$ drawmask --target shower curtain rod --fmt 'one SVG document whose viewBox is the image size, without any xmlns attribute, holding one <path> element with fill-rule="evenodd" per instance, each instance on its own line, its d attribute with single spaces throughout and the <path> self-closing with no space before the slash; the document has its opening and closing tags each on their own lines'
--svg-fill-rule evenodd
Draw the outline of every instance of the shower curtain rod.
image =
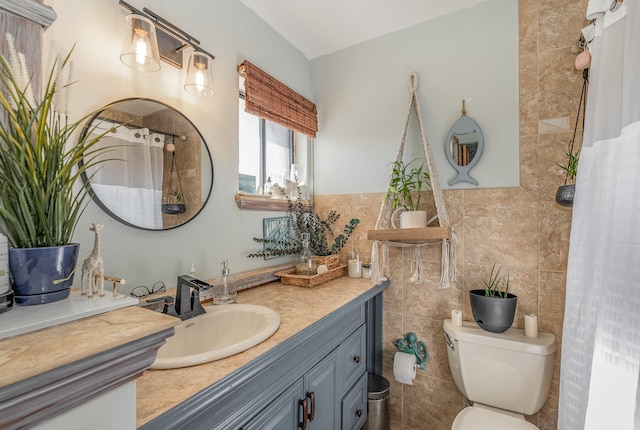
<svg viewBox="0 0 640 430">
<path fill-rule="evenodd" d="M 144 128 L 148 129 L 150 133 L 155 133 L 160 134 L 184 141 L 186 140 L 186 135 L 178 135 L 155 129 L 144 126 L 133 125 L 129 122 L 122 121 L 110 118 L 106 118 L 101 116 L 97 116 L 96 119 L 100 120 L 114 123 L 122 125 L 130 129 L 129 125 L 133 127 Z"/>
</svg>

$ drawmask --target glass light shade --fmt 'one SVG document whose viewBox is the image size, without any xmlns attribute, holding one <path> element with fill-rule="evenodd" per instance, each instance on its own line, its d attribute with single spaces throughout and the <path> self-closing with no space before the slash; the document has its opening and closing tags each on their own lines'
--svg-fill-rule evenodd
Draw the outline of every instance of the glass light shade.
<svg viewBox="0 0 640 430">
<path fill-rule="evenodd" d="M 156 35 L 155 27 L 152 21 L 145 17 L 135 14 L 131 14 L 126 17 L 129 25 L 123 43 L 120 58 L 123 63 L 134 70 L 149 72 L 160 70 L 160 60 Z"/>
<path fill-rule="evenodd" d="M 188 93 L 200 96 L 211 96 L 214 94 L 212 69 L 211 64 L 211 57 L 203 52 L 195 51 L 190 54 L 190 56 L 187 68 L 187 73 L 184 88 Z"/>
</svg>

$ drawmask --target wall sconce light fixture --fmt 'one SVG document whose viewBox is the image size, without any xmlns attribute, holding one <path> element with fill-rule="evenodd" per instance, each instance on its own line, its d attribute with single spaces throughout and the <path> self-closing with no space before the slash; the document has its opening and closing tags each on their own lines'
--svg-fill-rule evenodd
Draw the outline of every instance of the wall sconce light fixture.
<svg viewBox="0 0 640 430">
<path fill-rule="evenodd" d="M 210 65 L 211 59 L 206 53 L 198 51 L 193 51 L 190 56 L 187 68 L 187 73 L 184 88 L 189 93 L 200 96 L 210 96 L 214 94 L 212 70 Z"/>
<path fill-rule="evenodd" d="M 156 71 L 160 69 L 160 59 L 181 70 L 183 66 L 183 51 L 189 48 L 193 49 L 190 55 L 184 87 L 187 92 L 201 96 L 210 96 L 214 94 L 213 86 L 212 61 L 215 57 L 201 48 L 198 40 L 158 15 L 146 8 L 141 11 L 122 0 L 118 0 L 120 5 L 133 14 L 127 16 L 129 27 L 123 46 L 120 58 L 124 64 L 136 70 L 145 71 Z"/>
<path fill-rule="evenodd" d="M 156 35 L 154 24 L 148 18 L 135 14 L 127 15 L 127 21 L 129 25 L 127 34 L 124 39 L 120 59 L 124 64 L 136 70 L 152 72 L 160 69 L 160 60 Z"/>
</svg>

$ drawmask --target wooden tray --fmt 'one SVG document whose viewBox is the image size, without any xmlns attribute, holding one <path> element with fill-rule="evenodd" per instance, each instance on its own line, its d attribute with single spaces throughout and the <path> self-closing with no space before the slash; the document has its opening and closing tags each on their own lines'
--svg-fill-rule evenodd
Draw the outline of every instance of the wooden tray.
<svg viewBox="0 0 640 430">
<path fill-rule="evenodd" d="M 322 274 L 309 276 L 295 274 L 295 268 L 288 270 L 274 273 L 275 276 L 280 276 L 280 280 L 282 284 L 311 288 L 334 279 L 344 276 L 344 270 L 347 266 L 343 264 Z"/>
<path fill-rule="evenodd" d="M 339 267 L 339 256 L 336 254 L 333 255 L 325 256 L 313 256 L 313 262 L 318 265 L 326 265 L 329 270 Z"/>
</svg>

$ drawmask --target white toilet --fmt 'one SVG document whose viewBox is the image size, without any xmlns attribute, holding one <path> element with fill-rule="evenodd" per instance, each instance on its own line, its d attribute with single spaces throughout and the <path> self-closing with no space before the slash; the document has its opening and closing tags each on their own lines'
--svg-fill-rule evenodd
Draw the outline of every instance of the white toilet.
<svg viewBox="0 0 640 430">
<path fill-rule="evenodd" d="M 473 404 L 460 412 L 456 417 L 452 425 L 452 430 L 536 430 L 536 426 L 526 421 L 524 415 L 534 414 L 542 407 L 549 393 L 552 375 L 555 346 L 555 339 L 552 334 L 540 333 L 538 338 L 527 338 L 523 330 L 512 328 L 503 333 L 491 333 L 483 330 L 473 322 L 463 322 L 463 326 L 456 326 L 448 319 L 443 322 L 450 368 L 457 387 Z"/>
</svg>

